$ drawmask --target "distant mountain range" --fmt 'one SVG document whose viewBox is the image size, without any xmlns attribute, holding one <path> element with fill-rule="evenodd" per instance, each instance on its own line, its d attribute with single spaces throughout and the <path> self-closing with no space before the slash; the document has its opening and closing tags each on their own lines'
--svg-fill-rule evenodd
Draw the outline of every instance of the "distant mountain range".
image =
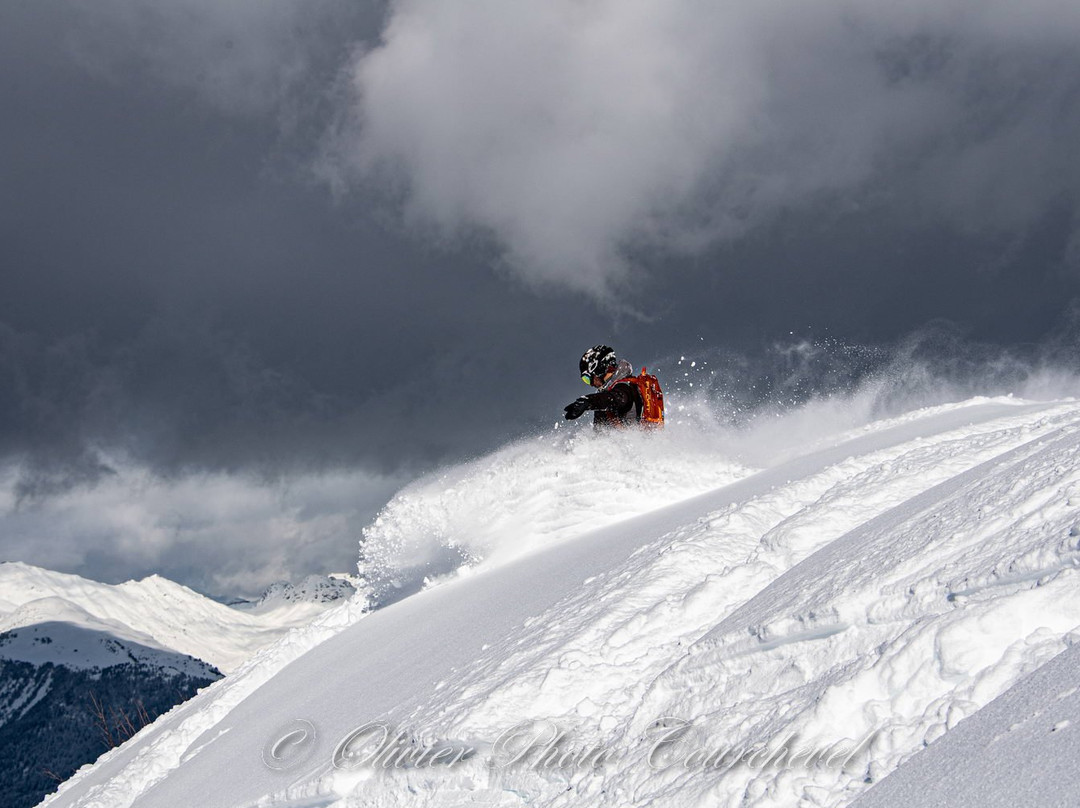
<svg viewBox="0 0 1080 808">
<path fill-rule="evenodd" d="M 0 805 L 10 808 L 33 805 L 81 766 L 138 731 L 142 726 L 236 668 L 263 647 L 354 593 L 347 577 L 310 576 L 298 584 L 274 583 L 259 600 L 227 606 L 159 576 L 109 585 L 16 562 L 0 563 Z"/>
</svg>

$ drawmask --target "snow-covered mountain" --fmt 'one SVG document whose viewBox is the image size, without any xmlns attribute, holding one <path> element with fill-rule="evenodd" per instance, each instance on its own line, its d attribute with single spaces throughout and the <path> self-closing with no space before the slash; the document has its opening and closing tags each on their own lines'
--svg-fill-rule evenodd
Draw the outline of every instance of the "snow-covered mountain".
<svg viewBox="0 0 1080 808">
<path fill-rule="evenodd" d="M 365 592 L 278 642 L 64 784 L 48 806 L 156 807 L 488 805 L 603 806 L 726 806 L 1067 805 L 1080 789 L 1080 768 L 1070 756 L 1080 724 L 1075 652 L 1064 653 L 1080 636 L 1080 402 L 967 401 L 825 434 L 820 410 L 741 434 L 706 434 L 675 419 L 662 434 L 569 432 L 520 442 L 484 459 L 436 474 L 401 491 L 363 538 Z M 1049 773 L 1036 804 L 1028 800 L 1031 778 Z M 986 788 L 983 774 L 996 766 L 995 788 Z"/>
<path fill-rule="evenodd" d="M 260 599 L 252 604 L 246 604 L 242 607 L 258 613 L 280 612 L 283 607 L 290 607 L 298 605 L 326 605 L 335 603 L 350 597 L 355 593 L 359 577 L 354 574 L 339 574 L 330 576 L 320 575 L 309 575 L 296 584 L 286 581 L 275 582 L 266 589 Z"/>
<path fill-rule="evenodd" d="M 0 633 L 0 660 L 24 662 L 33 665 L 61 665 L 78 670 L 106 668 L 118 664 L 133 663 L 172 673 L 217 678 L 217 671 L 205 662 L 163 647 L 152 638 L 138 635 L 122 624 L 100 621 L 66 603 L 62 608 L 50 609 L 53 618 Z"/>
<path fill-rule="evenodd" d="M 346 581 L 313 575 L 299 585 L 280 584 L 273 586 L 255 606 L 233 609 L 172 581 L 155 575 L 136 581 L 110 585 L 17 562 L 0 563 L 0 634 L 16 628 L 47 624 L 69 624 L 101 631 L 151 647 L 158 647 L 201 659 L 227 674 L 253 654 L 297 626 L 303 625 L 340 599 L 352 595 L 352 588 Z"/>
<path fill-rule="evenodd" d="M 11 612 L 4 616 L 0 639 L 0 804 L 14 808 L 33 805 L 54 787 L 56 778 L 68 776 L 81 765 L 98 757 L 104 750 L 134 733 L 139 727 L 222 676 L 220 672 L 206 662 L 162 645 L 158 640 L 117 619 L 95 616 L 69 599 L 48 595 L 13 606 L 29 592 L 43 592 L 32 580 L 51 580 L 44 571 L 26 568 L 5 570 L 5 578 L 25 584 L 2 589 Z"/>
<path fill-rule="evenodd" d="M 259 602 L 243 609 L 231 609 L 159 576 L 112 586 L 18 563 L 0 563 L 0 782 L 0 805 L 31 806 L 56 783 L 52 776 L 65 776 L 147 722 L 221 677 L 220 669 L 231 670 L 249 656 L 354 592 L 349 582 L 313 575 L 299 585 L 275 584 Z"/>
</svg>

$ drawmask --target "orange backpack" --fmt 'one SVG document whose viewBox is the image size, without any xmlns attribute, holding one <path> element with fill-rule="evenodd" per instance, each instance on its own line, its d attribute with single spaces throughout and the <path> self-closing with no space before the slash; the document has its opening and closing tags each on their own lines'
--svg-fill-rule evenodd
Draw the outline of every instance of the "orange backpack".
<svg viewBox="0 0 1080 808">
<path fill-rule="evenodd" d="M 642 402 L 642 408 L 639 419 L 642 424 L 653 426 L 662 426 L 664 422 L 664 403 L 663 394 L 658 379 L 653 375 L 647 373 L 647 369 L 642 367 L 641 375 L 635 377 L 631 376 L 623 378 L 619 382 L 626 382 L 635 384 L 639 391 Z"/>
</svg>

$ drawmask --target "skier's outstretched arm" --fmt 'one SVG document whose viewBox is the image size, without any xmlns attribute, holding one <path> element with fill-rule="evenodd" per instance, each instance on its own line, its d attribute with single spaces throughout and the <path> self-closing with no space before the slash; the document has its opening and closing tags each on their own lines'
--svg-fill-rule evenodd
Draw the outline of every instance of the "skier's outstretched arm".
<svg viewBox="0 0 1080 808">
<path fill-rule="evenodd" d="M 573 420 L 590 410 L 614 411 L 620 413 L 626 413 L 633 405 L 633 396 L 626 384 L 617 384 L 608 390 L 580 397 L 563 409 L 567 420 Z"/>
</svg>

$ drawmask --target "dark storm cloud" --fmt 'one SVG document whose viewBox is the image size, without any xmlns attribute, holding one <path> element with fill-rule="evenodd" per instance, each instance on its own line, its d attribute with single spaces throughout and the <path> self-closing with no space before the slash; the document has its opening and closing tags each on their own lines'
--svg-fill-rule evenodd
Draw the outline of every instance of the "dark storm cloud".
<svg viewBox="0 0 1080 808">
<path fill-rule="evenodd" d="M 305 3 L 282 0 L 235 0 L 225 3 L 212 0 L 177 0 L 167 3 L 148 4 L 119 0 L 103 0 L 90 4 L 51 4 L 64 19 L 55 21 L 65 49 L 77 64 L 97 77 L 121 85 L 130 83 L 134 77 L 193 93 L 201 101 L 228 115 L 272 114 L 289 126 L 310 107 L 310 96 L 318 97 L 324 89 L 313 84 L 339 68 L 344 49 L 375 35 L 382 12 L 382 3 L 333 0 Z"/>
<path fill-rule="evenodd" d="M 180 0 L 156 4 L 103 1 L 0 4 L 0 455 L 3 555 L 108 579 L 159 571 L 209 590 L 252 589 L 274 577 L 348 566 L 360 527 L 397 484 L 418 472 L 551 425 L 578 390 L 575 361 L 585 346 L 608 341 L 635 363 L 656 365 L 673 381 L 679 355 L 726 356 L 729 387 L 785 390 L 775 359 L 808 338 L 833 337 L 884 344 L 936 318 L 956 320 L 961 331 L 991 342 L 1040 341 L 1053 331 L 1077 290 L 1075 222 L 1079 12 L 1067 3 L 908 2 L 899 7 L 846 3 L 549 2 L 393 3 Z M 864 371 L 845 367 L 812 377 L 811 389 Z M 769 361 L 748 354 L 763 343 Z"/>
<path fill-rule="evenodd" d="M 301 169 L 318 144 L 336 75 L 351 48 L 377 35 L 381 9 L 370 3 L 260 3 L 100 3 L 4 4 L 0 9 L 0 444 L 2 556 L 110 580 L 157 571 L 212 592 L 254 591 L 274 578 L 354 566 L 358 531 L 403 480 L 432 464 L 494 445 L 534 423 L 559 398 L 528 410 L 535 393 L 504 390 L 495 407 L 481 401 L 484 389 L 535 366 L 551 344 L 572 355 L 579 340 L 554 334 L 544 350 L 529 342 L 547 318 L 527 292 L 492 277 L 487 264 L 411 246 L 375 223 L 364 202 L 335 208 L 324 188 L 312 186 Z M 567 318 L 589 319 L 584 306 L 564 300 Z"/>
<path fill-rule="evenodd" d="M 504 245 L 510 266 L 530 280 L 563 284 L 598 295 L 610 294 L 636 265 L 632 255 L 645 248 L 692 255 L 721 240 L 737 237 L 791 209 L 869 206 L 914 222 L 941 221 L 976 232 L 1028 229 L 1055 204 L 1075 205 L 1080 181 L 1073 145 L 1080 139 L 1080 5 L 1046 0 L 1022 5 L 994 0 L 923 0 L 894 4 L 832 0 L 815 3 L 770 2 L 742 4 L 660 0 L 528 3 L 401 0 L 395 4 L 380 45 L 356 58 L 353 69 L 354 105 L 330 147 L 326 170 L 334 177 L 398 177 L 408 216 L 450 232 L 486 229 Z M 1075 243 L 1064 257 L 1075 261 Z"/>
<path fill-rule="evenodd" d="M 332 209 L 327 193 L 288 174 L 306 155 L 296 129 L 281 135 L 279 87 L 304 86 L 320 97 L 332 84 L 345 50 L 378 32 L 372 5 L 361 15 L 340 4 L 246 3 L 228 6 L 193 1 L 159 8 L 127 3 L 7 6 L 0 101 L 10 113 L 0 131 L 4 196 L 0 200 L 4 271 L 0 281 L 0 320 L 3 324 L 7 451 L 24 453 L 62 473 L 96 441 L 117 445 L 160 468 L 266 466 L 364 461 L 385 468 L 424 462 L 473 444 L 492 419 L 478 409 L 454 412 L 456 378 L 495 377 L 506 365 L 506 346 L 519 347 L 521 364 L 533 361 L 519 325 L 537 323 L 530 295 L 491 279 L 487 265 L 429 253 L 362 221 L 364 210 Z M 26 492 L 51 490 L 47 474 L 38 468 Z M 247 104 L 222 90 L 251 94 Z M 504 426 L 513 419 L 505 412 L 493 418 Z"/>
</svg>

